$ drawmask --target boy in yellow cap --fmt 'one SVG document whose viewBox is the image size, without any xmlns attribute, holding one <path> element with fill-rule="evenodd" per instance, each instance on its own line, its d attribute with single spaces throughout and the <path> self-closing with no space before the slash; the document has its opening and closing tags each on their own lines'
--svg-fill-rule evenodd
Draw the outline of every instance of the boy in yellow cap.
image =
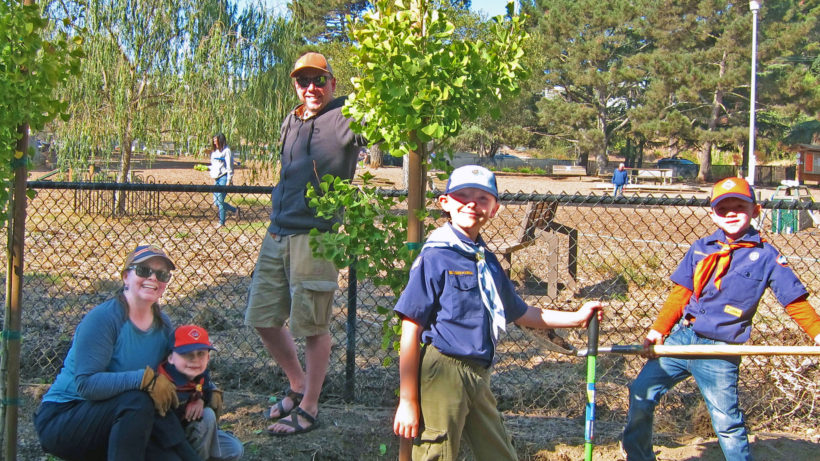
<svg viewBox="0 0 820 461">
<path fill-rule="evenodd" d="M 820 345 L 820 318 L 808 302 L 808 293 L 782 255 L 750 225 L 760 212 L 752 187 L 742 178 L 730 177 L 717 182 L 711 191 L 710 216 L 719 229 L 709 236 L 695 241 L 671 278 L 675 285 L 645 339 L 644 347 L 656 344 L 665 344 L 688 345 L 742 344 L 749 339 L 754 315 L 764 291 L 769 285 L 788 314 Z M 740 357 L 726 357 L 706 359 L 691 359 L 660 357 L 649 360 L 630 387 L 630 403 L 627 422 L 623 435 L 623 447 L 629 461 L 655 461 L 652 445 L 652 430 L 654 410 L 661 397 L 679 382 L 693 375 L 706 402 L 720 445 L 727 460 L 740 461 L 752 459 L 743 414 L 739 406 L 737 385 Z"/>
</svg>

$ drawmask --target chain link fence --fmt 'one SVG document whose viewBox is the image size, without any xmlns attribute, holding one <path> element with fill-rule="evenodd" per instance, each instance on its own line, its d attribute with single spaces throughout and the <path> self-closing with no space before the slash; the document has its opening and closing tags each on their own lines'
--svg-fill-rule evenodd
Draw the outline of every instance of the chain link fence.
<svg viewBox="0 0 820 461">
<path fill-rule="evenodd" d="M 247 293 L 258 250 L 269 222 L 270 187 L 146 184 L 56 183 L 42 181 L 29 184 L 38 194 L 28 202 L 23 305 L 22 382 L 49 383 L 55 378 L 70 345 L 75 327 L 86 312 L 109 297 L 121 284 L 119 273 L 127 253 L 139 243 L 159 244 L 178 265 L 163 299 L 163 309 L 176 324 L 196 323 L 208 329 L 218 350 L 211 361 L 214 378 L 223 388 L 266 395 L 286 387 L 285 375 L 273 363 L 253 330 L 243 325 Z M 670 289 L 669 278 L 692 241 L 713 231 L 706 200 L 694 198 L 624 197 L 503 193 L 501 209 L 482 234 L 501 255 L 502 263 L 525 300 L 535 306 L 574 310 L 587 300 L 600 299 L 609 303 L 600 333 L 600 344 L 640 344 Z M 391 293 L 342 269 L 331 330 L 334 344 L 323 398 L 329 401 L 352 401 L 371 406 L 395 406 L 398 377 L 396 352 L 382 348 L 382 307 L 391 308 L 395 302 Z M 492 384 L 502 410 L 539 415 L 582 418 L 585 404 L 585 359 L 550 351 L 542 334 L 510 326 L 501 343 Z M 742 363 L 741 398 L 751 423 L 759 427 L 783 425 L 783 416 L 801 426 L 817 426 L 820 373 L 817 358 L 787 357 L 746 357 Z M 818 307 L 820 231 L 812 227 L 787 235 L 771 217 L 787 214 L 801 223 L 818 204 L 763 202 L 766 211 L 758 225 L 767 239 L 782 251 L 811 293 L 810 302 Z M 627 386 L 645 361 L 635 356 L 601 355 L 598 359 L 598 419 L 624 420 L 628 403 Z M 768 291 L 761 302 L 750 344 L 805 345 L 811 342 Z M 692 419 L 690 400 L 701 400 L 691 380 L 669 393 L 657 418 L 679 426 Z M 219 228 L 212 193 L 217 190 L 228 190 L 228 201 L 242 211 Z M 559 331 L 568 343 L 579 348 L 586 346 L 585 330 Z M 395 364 L 382 366 L 387 357 Z"/>
</svg>

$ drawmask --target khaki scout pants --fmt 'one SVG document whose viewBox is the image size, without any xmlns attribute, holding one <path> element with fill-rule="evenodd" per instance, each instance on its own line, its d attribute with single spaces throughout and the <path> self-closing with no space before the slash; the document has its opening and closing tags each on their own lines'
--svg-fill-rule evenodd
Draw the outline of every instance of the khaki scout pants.
<svg viewBox="0 0 820 461">
<path fill-rule="evenodd" d="M 419 437 L 414 441 L 413 460 L 437 460 L 456 461 L 462 434 L 468 442 L 476 460 L 517 460 L 517 456 L 505 428 L 494 397 L 490 389 L 490 378 L 492 370 L 441 354 L 433 345 L 426 345 L 423 350 L 420 369 L 420 391 L 422 431 Z"/>
</svg>

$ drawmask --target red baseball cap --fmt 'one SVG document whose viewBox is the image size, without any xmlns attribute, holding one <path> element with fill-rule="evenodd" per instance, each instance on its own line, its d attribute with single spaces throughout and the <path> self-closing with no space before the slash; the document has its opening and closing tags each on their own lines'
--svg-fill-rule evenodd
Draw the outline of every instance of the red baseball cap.
<svg viewBox="0 0 820 461">
<path fill-rule="evenodd" d="M 182 354 L 198 350 L 206 349 L 211 350 L 216 350 L 211 344 L 207 331 L 203 328 L 196 325 L 184 325 L 177 328 L 174 333 L 174 340 L 173 351 Z"/>
<path fill-rule="evenodd" d="M 730 177 L 718 181 L 713 187 L 710 200 L 710 206 L 714 208 L 720 201 L 726 198 L 735 197 L 752 203 L 756 203 L 755 193 L 754 190 L 745 179 L 737 177 Z"/>
</svg>

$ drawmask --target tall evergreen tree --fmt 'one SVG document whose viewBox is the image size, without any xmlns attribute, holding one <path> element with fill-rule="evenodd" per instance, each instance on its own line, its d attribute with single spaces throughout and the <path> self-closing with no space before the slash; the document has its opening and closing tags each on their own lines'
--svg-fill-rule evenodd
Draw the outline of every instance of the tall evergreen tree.
<svg viewBox="0 0 820 461">
<path fill-rule="evenodd" d="M 600 171 L 606 166 L 613 135 L 629 126 L 628 109 L 631 100 L 640 94 L 647 77 L 646 72 L 634 64 L 635 57 L 645 51 L 647 44 L 639 32 L 643 27 L 645 5 L 650 2 L 639 0 L 615 0 L 604 2 L 593 0 L 524 0 L 521 10 L 532 17 L 534 29 L 532 33 L 534 41 L 542 46 L 538 53 L 544 58 L 540 68 L 542 86 L 545 96 L 538 104 L 539 127 L 546 135 L 576 145 L 580 154 L 580 161 L 585 164 L 591 152 L 594 156 Z"/>
<path fill-rule="evenodd" d="M 293 0 L 288 6 L 295 20 L 300 24 L 302 37 L 311 42 L 348 41 L 346 31 L 348 26 L 346 16 L 350 16 L 354 19 L 360 17 L 363 12 L 372 6 L 370 0 Z"/>
<path fill-rule="evenodd" d="M 655 50 L 642 62 L 652 77 L 647 91 L 645 104 L 630 111 L 636 133 L 652 138 L 664 138 L 670 143 L 679 142 L 699 149 L 700 180 L 708 180 L 711 174 L 713 147 L 742 151 L 746 157 L 750 103 L 751 17 L 747 2 L 732 2 L 724 0 L 669 0 L 655 3 L 646 10 L 647 27 L 645 35 Z M 812 74 L 808 60 L 804 58 L 817 43 L 811 41 L 812 30 L 816 34 L 818 3 L 797 0 L 779 0 L 764 3 L 760 13 L 757 112 L 773 111 L 794 116 L 798 113 L 816 111 L 818 106 L 817 76 Z M 759 117 L 763 128 L 778 117 Z M 777 130 L 767 130 L 762 133 L 773 133 Z"/>
</svg>

